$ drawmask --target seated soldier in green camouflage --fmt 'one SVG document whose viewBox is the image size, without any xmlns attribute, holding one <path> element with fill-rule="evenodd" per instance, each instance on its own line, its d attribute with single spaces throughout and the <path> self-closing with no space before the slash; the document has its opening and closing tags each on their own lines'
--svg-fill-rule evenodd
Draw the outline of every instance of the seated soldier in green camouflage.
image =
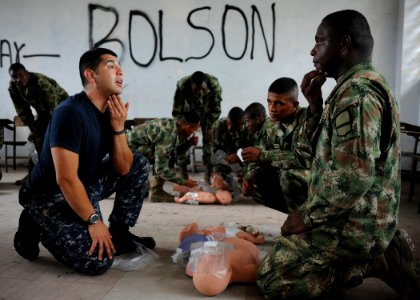
<svg viewBox="0 0 420 300">
<path fill-rule="evenodd" d="M 213 172 L 220 173 L 225 181 L 226 181 L 233 196 L 234 201 L 238 200 L 241 190 L 237 178 L 237 172 L 242 172 L 242 164 L 237 154 L 237 150 L 245 146 L 246 138 L 246 131 L 243 122 L 243 110 L 238 107 L 233 107 L 229 112 L 227 118 L 221 118 L 213 124 L 213 137 L 211 145 L 212 154 Z"/>
<path fill-rule="evenodd" d="M 276 80 L 269 87 L 267 100 L 270 118 L 265 120 L 261 128 L 252 136 L 251 141 L 255 146 L 244 148 L 241 154 L 246 164 L 243 183 L 243 193 L 252 196 L 254 200 L 271 208 L 287 213 L 295 210 L 306 200 L 308 187 L 309 171 L 312 160 L 312 150 L 310 141 L 319 121 L 320 114 L 309 107 L 299 107 L 298 96 L 298 87 L 295 81 L 290 78 L 283 77 Z M 248 129 L 253 126 L 246 109 L 245 116 Z"/>
<path fill-rule="evenodd" d="M 129 135 L 129 145 L 132 150 L 141 153 L 146 156 L 153 167 L 154 180 L 151 181 L 151 191 L 150 200 L 153 202 L 173 202 L 173 196 L 167 193 L 163 189 L 163 185 L 165 181 L 169 181 L 190 187 L 196 186 L 196 180 L 186 179 L 177 175 L 174 169 L 174 164 L 176 160 L 176 156 L 184 153 L 191 147 L 196 145 L 198 141 L 198 137 L 193 133 L 199 128 L 200 124 L 199 115 L 194 111 L 185 112 L 179 117 L 175 119 L 171 118 L 163 118 L 151 120 L 144 123 L 133 128 Z"/>
</svg>

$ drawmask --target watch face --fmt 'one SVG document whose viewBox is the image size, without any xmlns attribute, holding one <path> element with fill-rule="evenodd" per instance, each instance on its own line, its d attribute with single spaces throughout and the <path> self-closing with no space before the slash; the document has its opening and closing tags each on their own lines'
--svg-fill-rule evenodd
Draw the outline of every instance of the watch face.
<svg viewBox="0 0 420 300">
<path fill-rule="evenodd" d="M 97 214 L 92 214 L 89 219 L 89 223 L 92 224 L 97 224 L 99 221 L 99 215 Z"/>
</svg>

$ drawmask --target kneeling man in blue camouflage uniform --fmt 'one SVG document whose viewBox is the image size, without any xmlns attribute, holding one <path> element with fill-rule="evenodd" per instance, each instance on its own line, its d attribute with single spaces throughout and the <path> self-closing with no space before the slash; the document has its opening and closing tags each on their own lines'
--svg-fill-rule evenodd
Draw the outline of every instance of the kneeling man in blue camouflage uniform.
<svg viewBox="0 0 420 300">
<path fill-rule="evenodd" d="M 127 117 L 128 105 L 123 103 L 120 95 L 123 87 L 123 71 L 115 53 L 102 47 L 85 52 L 80 58 L 79 69 L 84 90 L 61 103 L 54 111 L 47 129 L 43 146 L 38 163 L 30 176 L 28 185 L 23 186 L 20 192 L 20 203 L 25 207 L 19 219 L 19 227 L 14 240 L 14 247 L 20 255 L 31 260 L 39 255 L 39 240 L 48 249 L 57 260 L 81 273 L 92 275 L 103 274 L 112 266 L 114 255 L 132 252 L 141 244 L 149 248 L 154 248 L 156 242 L 150 237 L 137 237 L 128 230 L 136 224 L 144 199 L 148 193 L 148 181 L 149 165 L 147 159 L 140 154 L 133 154 L 128 146 L 124 125 Z M 109 218 L 109 228 L 103 221 L 99 201 L 112 195 L 116 191 L 114 206 Z"/>
</svg>

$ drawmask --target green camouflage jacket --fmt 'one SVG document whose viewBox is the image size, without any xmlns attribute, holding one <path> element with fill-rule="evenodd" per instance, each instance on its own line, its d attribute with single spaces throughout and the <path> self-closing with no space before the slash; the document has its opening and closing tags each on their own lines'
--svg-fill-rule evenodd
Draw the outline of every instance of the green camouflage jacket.
<svg viewBox="0 0 420 300">
<path fill-rule="evenodd" d="M 311 142 L 319 121 L 320 115 L 311 113 L 309 108 L 299 107 L 296 112 L 294 120 L 289 124 L 275 123 L 269 118 L 264 122 L 262 128 L 252 137 L 254 145 L 261 150 L 257 163 L 251 163 L 246 165 L 245 179 L 251 178 L 256 171 L 261 165 L 270 165 L 281 170 L 294 169 L 299 169 L 306 170 L 310 169 L 312 161 L 312 149 Z"/>
<path fill-rule="evenodd" d="M 212 129 L 213 133 L 212 146 L 212 154 L 214 154 L 217 150 L 221 150 L 228 154 L 236 153 L 238 149 L 243 147 L 245 142 L 246 136 L 246 130 L 244 126 L 238 131 L 232 131 L 228 130 L 227 123 L 227 118 L 221 118 L 215 122 Z"/>
<path fill-rule="evenodd" d="M 193 94 L 191 87 L 191 76 L 187 76 L 181 79 L 177 83 L 174 98 L 173 109 L 172 113 L 173 117 L 177 117 L 181 116 L 183 112 L 191 110 L 197 111 L 201 117 L 200 121 L 202 129 L 211 129 L 214 122 L 218 120 L 221 112 L 222 90 L 217 78 L 209 74 L 206 74 L 209 79 L 208 87 L 209 91 L 205 94 L 198 97 Z"/>
<path fill-rule="evenodd" d="M 351 258 L 374 257 L 383 253 L 393 236 L 396 229 L 400 194 L 400 135 L 398 106 L 386 81 L 369 62 L 352 67 L 338 78 L 336 86 L 326 101 L 325 106 L 317 132 L 316 155 L 312 167 L 312 175 L 309 191 L 309 199 L 301 208 L 305 223 L 309 230 L 306 234 L 306 241 L 335 256 L 345 256 Z"/>
<path fill-rule="evenodd" d="M 178 145 L 185 142 L 185 140 L 180 140 L 177 129 L 176 119 L 168 118 L 161 118 L 148 121 L 132 129 L 128 136 L 129 147 L 134 151 L 140 152 L 147 157 L 150 163 L 154 165 L 154 170 L 156 176 L 168 181 L 175 182 L 179 184 L 184 184 L 185 180 L 177 175 L 173 168 L 170 165 L 170 161 L 174 159 L 175 151 Z"/>
<path fill-rule="evenodd" d="M 239 148 L 243 148 L 246 144 L 246 128 L 244 127 L 237 131 L 230 131 L 227 126 L 227 118 L 221 118 L 214 123 L 212 128 L 213 136 L 211 144 L 212 148 L 212 157 L 214 158 L 217 150 L 220 150 L 227 154 L 231 154 L 236 153 Z M 220 165 L 215 161 L 213 161 L 214 165 L 214 172 L 220 172 L 223 174 L 227 172 L 224 164 Z"/>
<path fill-rule="evenodd" d="M 48 123 L 52 112 L 59 103 L 69 97 L 66 91 L 53 79 L 39 73 L 29 72 L 30 76 L 27 86 L 23 87 L 18 86 L 14 81 L 10 81 L 8 90 L 16 110 L 17 115 L 21 118 L 22 122 L 30 128 L 31 132 L 36 132 L 36 121 L 43 123 Z M 32 114 L 31 106 L 36 112 L 36 117 Z"/>
</svg>

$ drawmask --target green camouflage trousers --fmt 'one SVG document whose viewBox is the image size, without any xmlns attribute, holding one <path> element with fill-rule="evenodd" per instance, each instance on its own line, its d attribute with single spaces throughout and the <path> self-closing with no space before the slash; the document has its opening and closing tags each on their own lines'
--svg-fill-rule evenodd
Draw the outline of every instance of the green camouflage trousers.
<svg viewBox="0 0 420 300">
<path fill-rule="evenodd" d="M 270 167 L 264 167 L 258 169 L 254 175 L 256 185 L 256 189 L 252 197 L 255 201 L 266 206 L 285 213 L 289 213 L 294 211 L 307 200 L 308 193 L 309 170 L 297 170 L 293 169 L 289 170 L 279 170 L 278 168 Z"/>
<path fill-rule="evenodd" d="M 332 253 L 310 245 L 297 235 L 293 235 L 289 237 L 280 237 L 276 239 L 276 242 L 262 261 L 258 270 L 256 280 L 258 286 L 265 299 L 300 299 L 317 297 L 337 288 L 342 287 L 350 288 L 361 284 L 368 265 L 368 261 L 346 261 L 341 259 Z"/>
</svg>

